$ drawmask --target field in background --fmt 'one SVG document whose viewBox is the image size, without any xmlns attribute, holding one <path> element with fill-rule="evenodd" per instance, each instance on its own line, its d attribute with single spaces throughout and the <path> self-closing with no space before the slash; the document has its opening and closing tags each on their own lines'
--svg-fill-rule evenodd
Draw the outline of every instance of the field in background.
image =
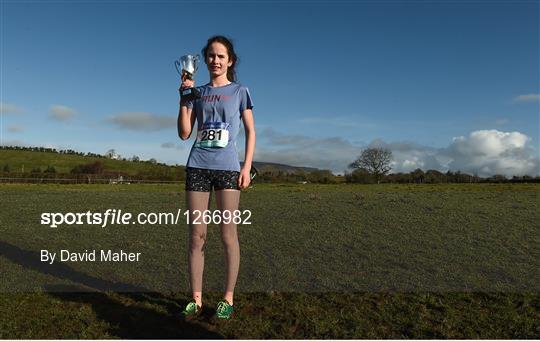
<svg viewBox="0 0 540 341">
<path fill-rule="evenodd" d="M 175 166 L 147 161 L 133 161 L 131 156 L 127 156 L 127 160 L 75 154 L 38 151 L 11 149 L 0 149 L 0 173 L 4 172 L 4 168 L 7 164 L 10 173 L 29 173 L 39 168 L 42 173 L 50 166 L 55 168 L 56 173 L 65 173 L 69 174 L 75 167 L 86 164 L 90 164 L 98 161 L 103 163 L 104 172 L 113 173 L 117 172 L 133 176 L 139 174 L 154 174 L 162 176 L 173 176 L 175 180 L 182 180 L 185 166 Z M 263 162 L 255 162 L 253 163 L 261 174 L 265 172 L 278 172 L 289 173 L 301 171 L 307 173 L 319 170 L 315 168 L 305 167 L 298 167 L 280 164 Z M 342 177 L 336 177 L 337 181 L 342 180 Z"/>
<path fill-rule="evenodd" d="M 134 211 L 170 211 L 184 205 L 181 186 L 165 185 L 95 186 L 5 184 L 0 186 L 1 213 L 0 218 L 0 266 L 3 270 L 2 285 L 12 287 L 22 282 L 55 282 L 56 293 L 0 293 L 0 338 L 165 338 L 170 337 L 315 338 L 531 338 L 539 336 L 538 250 L 539 238 L 538 185 L 483 184 L 421 185 L 258 185 L 242 194 L 242 207 L 253 210 L 254 226 L 240 230 L 242 261 L 239 288 L 259 275 L 271 274 L 268 278 L 283 277 L 271 283 L 278 289 L 259 293 L 241 289 L 236 298 L 237 318 L 224 325 L 215 325 L 210 318 L 220 296 L 217 290 L 205 295 L 207 307 L 202 317 L 192 323 L 180 322 L 177 316 L 189 297 L 183 284 L 175 292 L 131 293 L 112 292 L 70 293 L 65 291 L 96 289 L 95 279 L 111 275 L 94 268 L 90 281 L 85 268 L 73 263 L 56 272 L 24 258 L 36 256 L 34 251 L 45 245 L 64 246 L 67 237 L 70 245 L 85 246 L 84 241 L 99 240 L 100 233 L 114 239 L 117 228 L 102 230 L 81 227 L 59 228 L 51 232 L 39 224 L 39 212 L 84 211 L 91 208 L 125 208 Z M 288 283 L 293 287 L 305 275 L 289 271 L 274 273 L 283 263 L 288 266 L 310 264 L 325 278 L 335 275 L 351 280 L 359 278 L 348 274 L 347 259 L 357 259 L 358 266 L 352 273 L 371 267 L 370 280 L 389 283 L 384 267 L 391 260 L 406 258 L 429 266 L 429 256 L 448 256 L 449 262 L 466 266 L 462 254 L 439 253 L 416 254 L 418 245 L 440 245 L 434 226 L 444 226 L 450 239 L 447 246 L 465 244 L 473 248 L 468 256 L 490 261 L 481 277 L 468 279 L 473 284 L 489 286 L 481 280 L 492 278 L 502 280 L 499 292 L 441 291 L 400 292 L 387 286 L 385 290 L 332 291 L 331 286 L 320 292 L 288 292 L 284 286 Z M 148 227 L 134 227 L 140 234 L 124 241 L 129 244 L 140 242 L 151 253 L 175 237 L 182 248 L 185 244 L 185 230 L 170 226 L 161 228 L 161 234 Z M 222 249 L 216 229 L 209 233 L 205 275 L 210 284 L 222 278 L 206 270 L 219 268 Z M 330 250 L 322 247 L 328 239 L 343 247 L 332 252 L 333 261 L 324 269 L 318 267 Z M 138 281 L 129 269 L 120 268 L 114 275 L 119 281 Z M 275 246 L 281 251 L 270 254 L 266 263 L 249 262 L 265 256 L 265 245 Z M 521 283 L 530 285 L 529 293 L 506 290 Z M 309 263 L 295 262 L 295 258 L 311 258 Z M 295 253 L 307 249 L 312 251 L 307 255 Z M 162 255 L 161 262 L 175 264 Z M 504 263 L 510 259 L 516 262 L 510 266 Z M 365 258 L 370 255 L 377 255 L 368 262 Z M 370 281 L 359 284 L 369 288 Z M 251 268 L 250 264 L 266 266 Z"/>
<path fill-rule="evenodd" d="M 169 169 L 180 168 L 183 173 L 183 167 L 175 167 L 163 165 L 157 165 L 146 161 L 136 162 L 119 160 L 102 157 L 88 156 L 84 156 L 73 154 L 63 154 L 59 153 L 17 150 L 4 150 L 0 149 L 0 167 L 4 167 L 7 163 L 11 172 L 18 173 L 24 172 L 28 173 L 37 168 L 40 168 L 42 172 L 49 166 L 53 166 L 57 173 L 70 173 L 72 169 L 80 165 L 92 163 L 98 161 L 102 162 L 105 170 L 109 172 L 117 172 L 126 173 L 130 175 L 135 175 L 138 173 L 149 173 L 164 172 Z"/>
</svg>

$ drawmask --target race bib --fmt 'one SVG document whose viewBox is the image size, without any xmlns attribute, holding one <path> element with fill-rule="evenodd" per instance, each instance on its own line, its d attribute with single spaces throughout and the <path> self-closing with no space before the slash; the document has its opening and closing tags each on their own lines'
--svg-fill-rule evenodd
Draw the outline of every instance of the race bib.
<svg viewBox="0 0 540 341">
<path fill-rule="evenodd" d="M 227 146 L 229 137 L 229 132 L 227 128 L 230 124 L 223 122 L 206 122 L 198 132 L 195 147 L 218 148 L 222 148 Z"/>
</svg>

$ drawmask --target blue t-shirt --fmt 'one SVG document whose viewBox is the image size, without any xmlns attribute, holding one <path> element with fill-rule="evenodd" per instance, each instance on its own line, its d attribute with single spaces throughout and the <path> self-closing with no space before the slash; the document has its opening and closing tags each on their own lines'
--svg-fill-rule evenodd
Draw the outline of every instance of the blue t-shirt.
<svg viewBox="0 0 540 341">
<path fill-rule="evenodd" d="M 197 120 L 197 138 L 192 147 L 186 167 L 221 170 L 241 171 L 236 144 L 237 137 L 240 129 L 241 117 L 244 110 L 251 109 L 253 105 L 248 88 L 232 81 L 229 85 L 214 87 L 208 84 L 196 88 L 201 92 L 201 98 L 186 103 L 187 106 L 195 111 Z M 208 146 L 218 144 L 218 142 L 227 146 Z"/>
</svg>

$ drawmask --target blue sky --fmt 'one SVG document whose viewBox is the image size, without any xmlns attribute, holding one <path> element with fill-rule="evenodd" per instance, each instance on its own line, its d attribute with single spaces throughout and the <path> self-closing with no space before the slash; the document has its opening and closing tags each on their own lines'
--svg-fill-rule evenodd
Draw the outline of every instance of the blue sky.
<svg viewBox="0 0 540 341">
<path fill-rule="evenodd" d="M 336 1 L 257 2 L 253 1 L 205 2 L 169 1 L 1 1 L 1 143 L 74 149 L 84 152 L 104 153 L 112 148 L 125 157 L 138 156 L 172 164 L 185 164 L 191 143 L 179 140 L 176 131 L 178 77 L 172 62 L 183 54 L 198 53 L 211 35 L 222 34 L 232 38 L 240 58 L 238 69 L 239 81 L 250 89 L 254 102 L 254 114 L 258 138 L 255 160 L 329 169 L 340 174 L 367 146 L 383 146 L 392 149 L 394 171 L 409 171 L 416 168 L 465 171 L 482 175 L 498 174 L 539 174 L 539 2 L 535 1 Z M 196 77 L 197 85 L 208 82 L 208 74 L 203 64 Z"/>
</svg>

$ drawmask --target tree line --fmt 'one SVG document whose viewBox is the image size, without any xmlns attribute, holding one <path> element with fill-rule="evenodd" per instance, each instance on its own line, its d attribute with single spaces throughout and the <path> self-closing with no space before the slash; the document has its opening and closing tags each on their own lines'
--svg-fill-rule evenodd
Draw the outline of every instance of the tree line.
<svg viewBox="0 0 540 341">
<path fill-rule="evenodd" d="M 25 151 L 44 152 L 60 154 L 64 154 L 84 156 L 99 157 L 106 158 L 106 156 L 89 152 L 87 153 L 78 152 L 74 150 L 70 149 L 64 150 L 58 150 L 54 148 L 38 147 L 11 146 L 0 146 L 0 150 L 12 150 Z"/>
<path fill-rule="evenodd" d="M 391 170 L 392 152 L 384 148 L 367 148 L 362 151 L 362 154 L 348 166 L 354 171 L 345 173 L 346 182 L 353 183 L 436 183 L 469 183 L 492 182 L 496 183 L 509 182 L 540 182 L 540 176 L 533 177 L 528 175 L 519 176 L 515 176 L 508 178 L 504 175 L 498 174 L 488 177 L 482 178 L 475 174 L 471 175 L 460 171 L 453 172 L 449 170 L 445 173 L 435 170 L 430 170 L 424 171 L 419 168 L 407 173 L 389 173 Z"/>
<path fill-rule="evenodd" d="M 391 169 L 392 154 L 390 150 L 379 148 L 367 148 L 362 151 L 361 155 L 349 165 L 350 172 L 345 172 L 344 176 L 336 176 L 329 170 L 322 170 L 310 171 L 298 170 L 293 172 L 276 170 L 269 170 L 262 172 L 256 177 L 255 181 L 265 183 L 320 183 L 324 184 L 337 183 L 360 183 L 364 184 L 385 183 L 423 183 L 427 184 L 442 183 L 471 183 L 540 182 L 540 176 L 533 177 L 528 175 L 508 177 L 499 174 L 484 178 L 458 171 L 448 171 L 444 173 L 437 170 L 427 170 L 417 169 L 408 173 L 390 173 Z M 92 179 L 121 177 L 128 180 L 185 181 L 185 166 L 171 166 L 159 163 L 154 158 L 147 161 L 141 161 L 135 156 L 129 160 L 123 159 L 121 160 L 133 162 L 147 162 L 159 167 L 153 167 L 145 171 L 140 171 L 131 175 L 126 172 L 106 170 L 103 162 L 99 160 L 88 163 L 80 164 L 72 168 L 69 173 L 59 173 L 52 164 L 43 169 L 36 167 L 26 172 L 13 172 L 8 164 L 0 165 L 1 176 L 15 176 L 19 178 L 61 178 L 87 179 L 89 183 Z M 71 150 L 62 150 L 40 147 L 26 147 L 0 146 L 0 149 L 22 150 L 97 157 L 118 159 L 119 155 L 112 149 L 104 155 L 89 153 L 84 154 Z"/>
<path fill-rule="evenodd" d="M 43 169 L 36 167 L 24 172 L 20 171 L 11 171 L 8 163 L 0 167 L 0 176 L 12 178 L 25 179 L 39 178 L 46 179 L 55 179 L 66 180 L 71 179 L 78 183 L 83 182 L 91 183 L 95 179 L 116 179 L 121 178 L 127 181 L 143 180 L 164 181 L 183 181 L 185 178 L 185 166 L 166 166 L 158 165 L 142 170 L 138 170 L 134 175 L 124 171 L 112 170 L 107 170 L 102 160 L 96 161 L 77 165 L 68 172 L 58 172 L 55 167 L 50 165 Z"/>
<path fill-rule="evenodd" d="M 507 177 L 500 174 L 487 177 L 480 177 L 476 175 L 472 175 L 458 171 L 454 172 L 448 171 L 445 173 L 435 170 L 429 170 L 425 171 L 417 169 L 408 173 L 393 173 L 377 177 L 365 169 L 358 169 L 349 173 L 345 173 L 345 181 L 349 183 L 361 183 L 365 184 L 384 183 L 412 183 L 425 184 L 448 183 L 540 183 L 540 176 L 533 177 L 528 175 Z"/>
<path fill-rule="evenodd" d="M 0 146 L 0 150 L 13 150 L 22 151 L 43 152 L 60 154 L 67 155 L 74 155 L 86 157 L 100 158 L 109 159 L 113 159 L 122 161 L 139 162 L 145 162 L 157 165 L 167 166 L 166 164 L 157 162 L 156 158 L 151 158 L 148 160 L 141 160 L 139 156 L 135 155 L 129 158 L 122 157 L 121 155 L 116 153 L 115 149 L 110 149 L 103 155 L 89 152 L 85 153 L 76 151 L 71 149 L 60 149 L 58 150 L 54 148 L 38 147 L 11 146 L 10 146 Z"/>
</svg>

